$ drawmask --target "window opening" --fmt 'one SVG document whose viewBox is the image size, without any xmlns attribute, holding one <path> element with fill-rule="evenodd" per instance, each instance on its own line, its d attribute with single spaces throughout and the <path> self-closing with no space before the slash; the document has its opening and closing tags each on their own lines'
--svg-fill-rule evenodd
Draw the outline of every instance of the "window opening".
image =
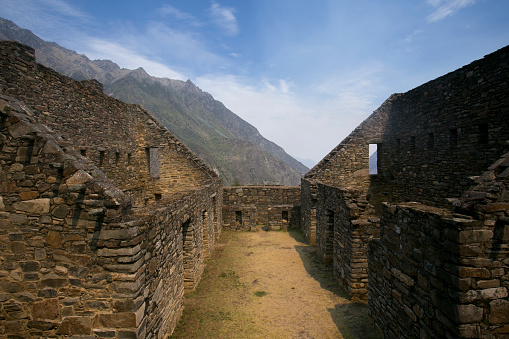
<svg viewBox="0 0 509 339">
<path fill-rule="evenodd" d="M 150 177 L 155 178 L 159 178 L 160 174 L 159 161 L 159 155 L 158 157 L 159 152 L 158 148 L 154 148 L 150 147 L 151 148 L 146 148 L 147 163 Z"/>
<path fill-rule="evenodd" d="M 478 125 L 478 142 L 482 144 L 484 144 L 488 143 L 489 139 L 489 131 L 487 122 L 482 124 Z"/>
<path fill-rule="evenodd" d="M 87 151 L 85 149 L 81 149 L 80 151 L 81 155 L 85 157 L 87 155 Z"/>
<path fill-rule="evenodd" d="M 115 154 L 115 166 L 118 166 L 120 158 L 120 154 L 121 153 L 117 152 Z"/>
<path fill-rule="evenodd" d="M 378 164 L 377 166 L 378 160 L 378 144 L 369 144 L 369 174 L 373 175 L 378 174 Z"/>
<path fill-rule="evenodd" d="M 326 215 L 326 235 L 325 239 L 324 258 L 327 263 L 328 263 L 332 262 L 334 241 L 334 223 L 335 215 L 334 211 L 330 210 L 327 210 Z"/>
<path fill-rule="evenodd" d="M 240 224 L 241 226 L 242 224 L 242 211 L 235 211 L 235 217 L 236 223 Z"/>
<path fill-rule="evenodd" d="M 162 198 L 162 194 L 160 193 L 156 193 L 154 194 L 155 196 L 155 200 L 161 200 Z"/>
<path fill-rule="evenodd" d="M 428 132 L 428 148 L 433 148 L 434 146 L 434 134 L 430 132 L 429 134 Z"/>
<path fill-rule="evenodd" d="M 456 148 L 457 146 L 458 130 L 456 129 L 450 129 L 449 142 L 450 149 L 451 148 Z"/>
<path fill-rule="evenodd" d="M 286 222 L 288 222 L 288 211 L 282 211 L 282 220 Z"/>
<path fill-rule="evenodd" d="M 209 244 L 209 237 L 208 218 L 208 213 L 205 209 L 202 213 L 202 217 L 203 241 L 203 249 L 204 255 L 206 258 L 210 257 Z"/>
<path fill-rule="evenodd" d="M 131 166 L 131 160 L 132 156 L 131 153 L 128 153 L 127 158 L 127 165 L 130 166 Z"/>
<path fill-rule="evenodd" d="M 105 152 L 104 151 L 100 151 L 99 158 L 99 166 L 102 166 L 104 161 Z"/>
<path fill-rule="evenodd" d="M 416 138 L 415 136 L 411 136 L 410 139 L 410 147 L 411 149 L 415 149 L 416 145 Z"/>
</svg>

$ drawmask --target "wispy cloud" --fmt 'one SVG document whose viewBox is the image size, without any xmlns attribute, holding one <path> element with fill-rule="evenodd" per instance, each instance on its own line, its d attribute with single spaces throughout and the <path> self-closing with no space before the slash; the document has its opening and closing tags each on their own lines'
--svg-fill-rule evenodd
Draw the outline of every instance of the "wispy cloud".
<svg viewBox="0 0 509 339">
<path fill-rule="evenodd" d="M 372 67 L 370 71 L 353 72 L 343 77 L 336 74 L 318 84 L 312 84 L 307 88 L 297 88 L 296 84 L 284 79 L 262 79 L 256 82 L 247 78 L 226 74 L 209 74 L 195 79 L 198 86 L 209 92 L 236 114 L 258 128 L 261 134 L 269 140 L 274 140 L 290 154 L 318 161 L 332 149 L 378 106 L 382 103 L 377 101 L 378 97 L 372 93 L 380 91 L 377 79 L 382 65 Z"/>
<path fill-rule="evenodd" d="M 213 22 L 223 29 L 227 35 L 233 36 L 237 34 L 239 30 L 237 20 L 234 14 L 235 9 L 231 7 L 224 7 L 216 2 L 212 2 L 211 6 L 209 10 L 211 16 L 213 20 Z"/>
<path fill-rule="evenodd" d="M 53 10 L 53 11 L 65 16 L 75 18 L 87 20 L 91 19 L 89 15 L 79 10 L 68 3 L 68 2 L 60 0 L 40 0 L 38 4 L 45 5 Z"/>
<path fill-rule="evenodd" d="M 193 26 L 202 26 L 202 24 L 196 17 L 191 14 L 182 11 L 170 5 L 166 4 L 160 8 L 159 7 L 158 12 L 161 16 L 165 17 L 169 16 L 175 19 L 186 22 L 186 24 L 189 24 Z"/>
<path fill-rule="evenodd" d="M 434 22 L 439 21 L 447 17 L 452 15 L 461 9 L 475 4 L 479 0 L 427 0 L 427 3 L 437 9 L 433 13 L 427 16 L 427 22 Z"/>
<path fill-rule="evenodd" d="M 41 37 L 47 39 L 55 39 L 56 36 L 62 36 L 64 32 L 69 36 L 78 34 L 84 26 L 89 27 L 93 26 L 93 19 L 86 13 L 64 0 L 3 0 L 0 9 L 0 16 L 9 18 L 22 27 L 32 30 L 37 30 Z"/>
<path fill-rule="evenodd" d="M 406 36 L 404 40 L 405 43 L 410 43 L 414 41 L 416 37 L 423 33 L 425 31 L 421 29 L 417 29 L 409 35 Z"/>
<path fill-rule="evenodd" d="M 136 51 L 134 51 L 116 43 L 101 39 L 91 39 L 85 42 L 88 49 L 87 54 L 90 59 L 111 59 L 121 67 L 131 69 L 135 69 L 142 66 L 150 75 L 161 77 L 167 77 L 173 79 L 187 80 L 187 78 L 182 74 L 161 63 L 153 61 Z"/>
</svg>

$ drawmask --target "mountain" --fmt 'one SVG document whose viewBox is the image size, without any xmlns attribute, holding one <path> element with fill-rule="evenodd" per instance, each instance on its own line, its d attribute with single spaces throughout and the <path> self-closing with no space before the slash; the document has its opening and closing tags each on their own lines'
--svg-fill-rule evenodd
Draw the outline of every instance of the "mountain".
<svg viewBox="0 0 509 339">
<path fill-rule="evenodd" d="M 261 136 L 257 129 L 236 115 L 209 94 L 200 89 L 190 81 L 184 81 L 153 77 L 140 68 L 133 70 L 121 68 L 111 60 L 91 60 L 87 57 L 53 43 L 44 41 L 28 30 L 20 28 L 11 21 L 0 18 L 0 40 L 15 40 L 34 48 L 38 62 L 76 80 L 95 79 L 103 83 L 105 93 L 125 102 L 140 104 L 151 113 L 167 128 L 173 133 L 212 168 L 218 172 L 226 185 L 239 184 L 266 184 L 299 185 L 301 176 L 308 171 L 307 167 L 287 154 L 282 148 Z"/>
</svg>

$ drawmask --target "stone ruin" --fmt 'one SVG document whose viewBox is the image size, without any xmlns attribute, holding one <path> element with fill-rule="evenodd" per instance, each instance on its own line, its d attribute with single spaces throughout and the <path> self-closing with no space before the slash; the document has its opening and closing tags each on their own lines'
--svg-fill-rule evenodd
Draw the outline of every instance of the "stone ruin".
<svg viewBox="0 0 509 339">
<path fill-rule="evenodd" d="M 301 186 L 301 226 L 309 242 L 316 245 L 318 254 L 327 262 L 332 262 L 334 274 L 353 300 L 368 302 L 371 317 L 379 336 L 385 338 L 509 338 L 509 102 L 509 45 L 468 65 L 402 94 L 394 94 L 303 178 Z M 377 145 L 377 174 L 369 174 L 369 144 Z"/>
<path fill-rule="evenodd" d="M 137 338 L 168 337 L 182 314 L 184 292 L 195 288 L 222 229 L 249 230 L 261 225 L 273 230 L 300 227 L 321 258 L 332 265 L 335 276 L 353 301 L 367 302 L 378 335 L 385 338 L 503 338 L 509 336 L 509 244 L 509 46 L 406 93 L 392 95 L 302 179 L 300 187 L 265 186 L 223 187 L 217 175 L 140 106 L 125 104 L 102 93 L 102 85 L 93 80 L 78 82 L 36 63 L 33 49 L 13 42 L 1 42 L 0 47 L 0 336 L 63 337 L 67 336 Z M 377 145 L 377 175 L 369 172 L 369 145 Z"/>
<path fill-rule="evenodd" d="M 1 42 L 0 47 L 0 292 L 0 337 L 64 337 L 68 336 L 132 338 L 165 337 L 172 333 L 182 312 L 184 292 L 195 289 L 204 268 L 204 259 L 210 255 L 221 232 L 222 184 L 218 176 L 140 106 L 126 104 L 103 94 L 101 85 L 94 80 L 78 82 L 36 63 L 33 49 L 14 42 Z"/>
</svg>

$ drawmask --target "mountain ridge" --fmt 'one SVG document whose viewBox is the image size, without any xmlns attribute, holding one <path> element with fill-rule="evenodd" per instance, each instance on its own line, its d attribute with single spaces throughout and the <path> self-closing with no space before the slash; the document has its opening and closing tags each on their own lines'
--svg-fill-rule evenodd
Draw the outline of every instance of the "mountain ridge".
<svg viewBox="0 0 509 339">
<path fill-rule="evenodd" d="M 0 40 L 15 40 L 34 48 L 38 62 L 76 80 L 96 79 L 104 85 L 104 93 L 126 102 L 140 104 L 152 114 L 194 152 L 222 176 L 224 184 L 278 184 L 295 186 L 300 184 L 300 178 L 308 171 L 307 167 L 287 154 L 281 147 L 263 137 L 256 128 L 239 117 L 208 93 L 203 91 L 190 80 L 185 81 L 151 76 L 141 67 L 134 70 L 121 68 L 111 60 L 91 60 L 86 56 L 67 49 L 54 42 L 46 42 L 28 30 L 20 28 L 11 21 L 0 18 Z"/>
</svg>

